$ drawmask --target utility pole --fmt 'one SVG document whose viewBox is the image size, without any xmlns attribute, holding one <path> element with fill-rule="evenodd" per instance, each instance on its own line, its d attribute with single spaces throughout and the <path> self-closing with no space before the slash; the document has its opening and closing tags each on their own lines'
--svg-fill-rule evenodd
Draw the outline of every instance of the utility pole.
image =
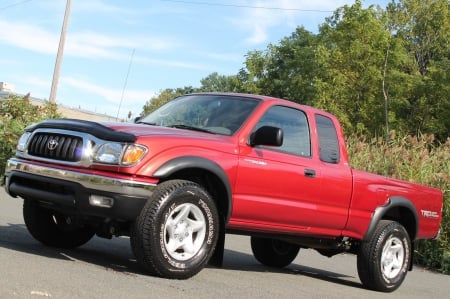
<svg viewBox="0 0 450 299">
<path fill-rule="evenodd" d="M 69 16 L 70 14 L 71 0 L 67 0 L 64 18 L 60 38 L 55 65 L 52 82 L 50 95 L 49 100 L 50 103 L 56 103 L 56 94 L 59 78 L 60 68 L 63 56 L 65 40 L 66 36 L 66 32 Z"/>
</svg>

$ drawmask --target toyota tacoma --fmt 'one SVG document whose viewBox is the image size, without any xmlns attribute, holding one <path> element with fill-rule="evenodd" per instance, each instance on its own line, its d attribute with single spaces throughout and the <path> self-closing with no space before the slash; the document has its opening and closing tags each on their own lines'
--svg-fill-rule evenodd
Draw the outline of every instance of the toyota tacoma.
<svg viewBox="0 0 450 299">
<path fill-rule="evenodd" d="M 28 126 L 19 140 L 15 156 L 7 161 L 3 184 L 9 196 L 23 198 L 23 215 L 27 229 L 35 239 L 46 245 L 63 248 L 73 248 L 83 245 L 95 235 L 100 237 L 129 236 L 132 250 L 138 263 L 150 274 L 166 278 L 185 279 L 195 275 L 208 263 L 221 266 L 226 233 L 250 235 L 251 249 L 257 261 L 269 267 L 285 267 L 293 261 L 301 248 L 311 248 L 328 257 L 344 252 L 357 254 L 357 272 L 363 285 L 376 291 L 390 292 L 398 288 L 412 266 L 415 240 L 437 238 L 442 217 L 443 197 L 439 189 L 351 169 L 339 120 L 327 112 L 285 100 L 259 95 L 223 93 L 199 93 L 180 96 L 132 123 L 97 122 L 69 119 L 50 119 Z"/>
</svg>

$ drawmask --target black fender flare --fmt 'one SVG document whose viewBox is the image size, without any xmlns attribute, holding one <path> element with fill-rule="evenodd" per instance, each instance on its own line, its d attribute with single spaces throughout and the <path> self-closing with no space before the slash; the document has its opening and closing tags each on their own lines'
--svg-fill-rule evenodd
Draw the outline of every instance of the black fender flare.
<svg viewBox="0 0 450 299">
<path fill-rule="evenodd" d="M 215 162 L 208 159 L 196 156 L 182 156 L 170 160 L 161 165 L 153 174 L 153 177 L 160 178 L 164 178 L 169 176 L 178 171 L 189 168 L 196 168 L 203 169 L 215 174 L 221 181 L 224 185 L 227 193 L 226 195 L 228 202 L 228 211 L 226 211 L 225 220 L 226 223 L 231 215 L 232 207 L 232 196 L 231 185 L 228 177 L 223 168 Z"/>
<path fill-rule="evenodd" d="M 377 207 L 374 212 L 371 221 L 362 241 L 364 242 L 369 241 L 372 236 L 379 221 L 383 219 L 383 217 L 391 208 L 398 207 L 403 207 L 409 209 L 412 213 L 414 217 L 416 227 L 415 228 L 415 235 L 410 238 L 412 243 L 416 238 L 418 230 L 418 214 L 416 208 L 411 201 L 404 197 L 400 196 L 394 196 L 389 198 L 387 203 L 383 206 Z"/>
</svg>

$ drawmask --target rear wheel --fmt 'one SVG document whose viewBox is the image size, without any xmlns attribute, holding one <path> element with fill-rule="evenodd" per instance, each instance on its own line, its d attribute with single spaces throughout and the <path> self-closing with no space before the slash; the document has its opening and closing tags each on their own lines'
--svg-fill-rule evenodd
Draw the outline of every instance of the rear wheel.
<svg viewBox="0 0 450 299">
<path fill-rule="evenodd" d="M 298 245 L 275 239 L 257 237 L 251 236 L 251 246 L 254 257 L 261 263 L 267 266 L 281 268 L 289 265 L 296 257 L 301 247 Z"/>
<path fill-rule="evenodd" d="M 42 207 L 35 201 L 24 199 L 23 214 L 25 223 L 28 230 L 35 239 L 48 246 L 63 248 L 76 248 L 86 243 L 94 236 L 95 232 L 92 228 L 85 226 L 81 226 L 75 223 L 73 218 L 62 214 L 58 212 L 49 210 Z"/>
<path fill-rule="evenodd" d="M 206 265 L 214 251 L 218 239 L 219 227 L 219 217 L 214 202 L 209 194 L 199 185 L 189 181 L 179 180 L 174 180 L 162 183 L 145 205 L 132 230 L 131 237 L 131 246 L 138 262 L 150 273 L 162 277 L 180 279 L 186 279 L 198 273 Z"/>
<path fill-rule="evenodd" d="M 357 257 L 357 268 L 360 279 L 364 286 L 373 290 L 385 292 L 391 292 L 397 289 L 402 283 L 407 273 L 409 267 L 411 252 L 411 243 L 408 233 L 402 225 L 394 221 L 382 220 L 378 224 L 372 237 L 369 241 L 362 244 Z"/>
</svg>

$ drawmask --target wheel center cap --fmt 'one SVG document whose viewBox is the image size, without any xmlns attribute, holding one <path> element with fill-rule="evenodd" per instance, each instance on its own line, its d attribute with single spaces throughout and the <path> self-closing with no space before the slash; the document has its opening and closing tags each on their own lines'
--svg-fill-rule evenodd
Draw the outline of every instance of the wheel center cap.
<svg viewBox="0 0 450 299">
<path fill-rule="evenodd" d="M 186 222 L 182 221 L 180 221 L 175 227 L 175 232 L 174 234 L 175 238 L 179 239 L 180 242 L 184 240 L 184 238 L 188 237 L 189 235 L 189 226 Z"/>
</svg>

